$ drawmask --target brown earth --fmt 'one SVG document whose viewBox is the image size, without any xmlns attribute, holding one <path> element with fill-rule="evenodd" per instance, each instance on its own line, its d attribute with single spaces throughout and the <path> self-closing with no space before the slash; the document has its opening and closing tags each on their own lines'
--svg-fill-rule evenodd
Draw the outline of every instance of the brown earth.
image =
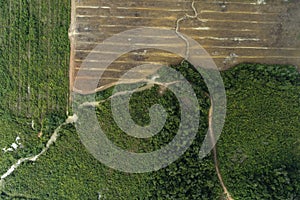
<svg viewBox="0 0 300 200">
<path fill-rule="evenodd" d="M 70 30 L 70 37 L 72 45 L 71 52 L 70 75 L 70 90 L 77 90 L 73 88 L 76 75 L 82 63 L 91 52 L 94 59 L 87 59 L 86 63 L 94 69 L 87 69 L 91 75 L 98 70 L 97 65 L 105 60 L 96 58 L 99 52 L 92 51 L 95 47 L 106 39 L 118 33 L 135 28 L 146 27 L 157 27 L 175 31 L 177 20 L 187 15 L 194 16 L 180 21 L 178 31 L 196 40 L 211 56 L 220 70 L 224 70 L 239 63 L 245 62 L 275 64 L 289 64 L 300 67 L 300 3 L 295 0 L 274 0 L 270 1 L 254 0 L 231 0 L 223 1 L 209 0 L 195 1 L 193 11 L 192 1 L 186 0 L 134 0 L 130 1 L 108 0 L 72 0 L 72 22 Z M 168 65 L 173 64 L 178 64 L 183 58 L 171 53 L 151 48 L 152 49 L 142 49 L 125 54 L 113 62 L 105 71 L 98 85 L 100 91 L 115 84 L 118 79 L 128 70 L 140 64 L 153 63 Z M 156 71 L 149 69 L 148 71 L 138 72 L 136 82 L 148 75 Z M 80 80 L 94 79 L 96 77 L 88 76 L 76 77 Z M 110 45 L 121 48 L 124 44 L 115 41 Z M 174 38 L 161 38 L 162 43 L 172 40 Z M 109 55 L 114 53 L 107 50 L 101 50 Z M 80 91 L 84 93 L 89 91 Z"/>
</svg>

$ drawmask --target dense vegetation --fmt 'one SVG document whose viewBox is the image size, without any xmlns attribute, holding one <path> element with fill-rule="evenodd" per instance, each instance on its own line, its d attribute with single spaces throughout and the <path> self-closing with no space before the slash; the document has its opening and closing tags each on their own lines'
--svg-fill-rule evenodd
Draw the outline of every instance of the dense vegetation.
<svg viewBox="0 0 300 200">
<path fill-rule="evenodd" d="M 0 33 L 1 37 L 0 42 L 0 48 L 1 84 L 2 88 L 1 95 L 6 97 L 1 99 L 1 105 L 2 109 L 11 110 L 15 115 L 24 116 L 34 119 L 37 124 L 41 124 L 46 117 L 46 113 L 52 111 L 57 112 L 61 115 L 65 114 L 68 92 L 68 79 L 69 53 L 68 29 L 70 22 L 70 1 L 64 1 L 19 0 L 17 1 L 10 0 L 0 1 L 0 18 L 1 26 Z"/>
<path fill-rule="evenodd" d="M 0 2 L 0 77 L 0 99 L 1 131 L 1 148 L 8 147 L 15 140 L 16 136 L 20 136 L 24 147 L 13 155 L 1 155 L 0 168 L 1 173 L 9 166 L 3 163 L 11 163 L 13 158 L 6 160 L 7 157 L 19 158 L 22 156 L 34 154 L 42 148 L 49 135 L 52 131 L 53 127 L 61 121 L 66 112 L 68 97 L 68 84 L 69 50 L 68 31 L 70 11 L 70 2 L 66 1 L 54 1 L 24 0 L 6 0 Z M 40 140 L 37 136 L 39 132 L 44 134 Z"/>
<path fill-rule="evenodd" d="M 228 112 L 224 129 L 218 144 L 218 150 L 221 172 L 230 191 L 235 199 L 298 199 L 300 194 L 300 165 L 299 145 L 300 141 L 299 130 L 299 95 L 300 89 L 299 74 L 295 68 L 287 66 L 275 66 L 244 64 L 222 73 L 226 88 L 228 101 Z M 127 174 L 107 168 L 92 157 L 81 144 L 75 130 L 72 126 L 68 126 L 63 129 L 62 136 L 49 152 L 36 163 L 28 163 L 14 173 L 6 182 L 4 197 L 6 193 L 22 194 L 30 198 L 34 197 L 42 199 L 96 199 L 99 191 L 106 199 L 218 199 L 222 197 L 222 191 L 215 173 L 211 154 L 203 160 L 199 160 L 198 153 L 207 125 L 207 110 L 209 106 L 209 100 L 204 95 L 206 88 L 202 80 L 192 67 L 186 64 L 174 67 L 191 80 L 198 96 L 202 114 L 199 133 L 195 141 L 186 153 L 178 160 L 169 166 L 156 172 L 143 174 Z M 140 152 L 151 151 L 168 142 L 175 135 L 178 125 L 178 105 L 173 94 L 167 90 L 161 95 L 157 94 L 162 88 L 156 86 L 148 90 L 134 94 L 131 100 L 131 114 L 138 124 L 144 125 L 150 122 L 146 110 L 155 103 L 162 103 L 168 112 L 169 119 L 161 133 L 150 139 L 138 140 L 125 135 L 114 123 L 111 114 L 109 101 L 100 104 L 97 110 L 99 114 L 99 121 L 106 131 L 109 138 L 119 146 L 130 151 Z M 26 119 L 7 116 L 2 122 L 1 135 L 5 139 L 0 142 L 5 146 L 5 141 L 12 141 L 13 137 L 5 132 L 13 129 L 15 133 L 26 130 Z M 12 154 L 2 154 L 1 159 L 2 166 L 8 166 L 20 153 L 29 155 L 25 150 L 37 148 L 32 141 L 25 141 L 29 146 Z M 97 99 L 104 99 L 110 95 L 111 89 L 97 95 Z M 59 118 L 52 117 L 53 121 L 48 122 L 49 129 L 53 130 Z M 31 133 L 30 138 L 37 137 Z M 6 169 L 1 167 L 2 172 Z"/>
<path fill-rule="evenodd" d="M 222 73 L 228 98 L 227 118 L 223 132 L 217 146 L 218 150 L 221 172 L 228 188 L 235 199 L 300 199 L 300 122 L 299 118 L 300 108 L 300 76 L 296 69 L 290 66 L 242 64 Z M 64 120 L 67 106 L 68 81 L 67 77 L 69 53 L 69 44 L 67 34 L 69 22 L 70 1 L 50 1 L 26 0 L 12 1 L 0 1 L 0 103 L 0 148 L 8 147 L 19 134 L 23 147 L 13 152 L 0 152 L 0 174 L 2 174 L 19 158 L 36 154 L 44 146 L 52 131 Z M 192 84 L 198 98 L 201 115 L 199 133 L 189 150 L 178 160 L 169 166 L 156 172 L 141 174 L 129 174 L 116 171 L 104 166 L 91 156 L 81 143 L 74 127 L 70 125 L 65 126 L 57 143 L 35 163 L 25 163 L 5 180 L 5 188 L 0 188 L 0 199 L 97 199 L 100 193 L 104 199 L 221 199 L 222 191 L 216 175 L 211 155 L 202 160 L 197 157 L 207 126 L 207 119 L 209 100 L 204 94 L 207 90 L 200 76 L 186 63 L 173 67 L 182 73 Z M 109 100 L 99 105 L 97 109 L 99 120 L 110 139 L 117 145 L 130 151 L 141 152 L 152 151 L 169 142 L 176 133 L 179 121 L 179 110 L 177 100 L 171 92 L 160 87 L 156 86 L 148 90 L 134 94 L 130 102 L 132 118 L 139 124 L 144 125 L 149 123 L 148 108 L 152 105 L 158 103 L 164 106 L 169 114 L 167 122 L 161 133 L 150 139 L 137 140 L 125 135 L 116 125 L 112 119 Z M 112 93 L 111 89 L 97 94 L 97 99 L 105 99 Z M 43 130 L 43 135 L 39 138 L 37 134 Z M 32 129 L 32 120 L 35 125 Z M 164 91 L 161 95 L 160 90 Z"/>
<path fill-rule="evenodd" d="M 226 180 L 233 194 L 236 199 L 300 199 L 300 134 L 299 114 L 300 112 L 300 78 L 299 74 L 293 67 L 285 66 L 271 66 L 247 64 L 239 66 L 223 73 L 223 77 L 227 88 L 228 106 L 228 113 L 225 126 L 221 139 L 218 144 L 219 150 L 220 164 Z"/>
</svg>

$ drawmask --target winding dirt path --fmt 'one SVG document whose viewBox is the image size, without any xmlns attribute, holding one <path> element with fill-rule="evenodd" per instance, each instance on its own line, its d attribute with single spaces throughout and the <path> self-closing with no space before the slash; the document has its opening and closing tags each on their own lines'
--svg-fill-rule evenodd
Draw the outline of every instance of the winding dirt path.
<svg viewBox="0 0 300 200">
<path fill-rule="evenodd" d="M 55 143 L 59 136 L 59 133 L 62 127 L 63 126 L 68 124 L 75 123 L 77 120 L 78 119 L 76 115 L 72 115 L 74 116 L 69 116 L 65 121 L 65 122 L 58 126 L 54 131 L 51 136 L 46 145 L 39 154 L 32 156 L 24 158 L 21 158 L 6 171 L 0 178 L 0 191 L 2 191 L 5 185 L 4 183 L 5 179 L 9 176 L 23 163 L 29 161 L 34 162 L 41 156 L 46 153 L 51 146 Z"/>
<path fill-rule="evenodd" d="M 217 156 L 217 149 L 216 145 L 214 145 L 213 149 L 212 150 L 214 163 L 216 172 L 220 183 L 224 193 L 226 200 L 234 200 L 231 196 L 224 182 L 219 168 L 219 164 Z M 212 143 L 214 144 L 216 143 L 212 142 L 215 141 L 214 133 L 212 124 L 213 116 L 213 102 L 210 96 L 209 96 L 211 104 L 209 111 L 208 117 L 209 133 L 210 138 Z"/>
<path fill-rule="evenodd" d="M 208 117 L 209 133 L 210 138 L 213 145 L 213 149 L 212 149 L 215 168 L 219 181 L 223 190 L 226 200 L 234 200 L 231 196 L 227 188 L 226 187 L 224 182 L 220 171 L 219 166 L 217 155 L 217 149 L 214 134 L 212 123 L 213 119 L 213 102 L 211 97 L 207 94 L 207 95 L 210 99 L 211 105 L 209 111 Z M 186 42 L 186 59 L 188 59 L 190 55 L 189 56 L 189 51 L 190 45 L 187 39 L 180 32 L 180 23 L 185 20 L 190 19 L 194 19 L 201 20 L 199 16 L 199 14 L 196 8 L 195 7 L 195 1 L 193 0 L 191 6 L 194 13 L 194 15 L 185 14 L 183 17 L 179 18 L 176 22 L 176 26 L 175 31 L 178 36 L 179 37 Z"/>
</svg>

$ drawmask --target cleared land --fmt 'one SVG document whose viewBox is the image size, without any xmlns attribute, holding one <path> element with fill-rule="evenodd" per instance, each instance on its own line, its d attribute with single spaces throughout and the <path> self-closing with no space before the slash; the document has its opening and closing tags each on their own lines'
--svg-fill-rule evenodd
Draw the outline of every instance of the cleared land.
<svg viewBox="0 0 300 200">
<path fill-rule="evenodd" d="M 109 1 L 104 0 L 100 1 L 93 0 L 79 1 L 73 0 L 71 36 L 73 45 L 71 60 L 73 60 L 70 67 L 70 84 L 72 89 L 74 78 L 83 61 L 96 45 L 115 34 L 128 30 L 141 27 L 156 27 L 175 30 L 177 20 L 183 17 L 187 14 L 191 16 L 197 15 L 194 19 L 187 19 L 180 22 L 178 30 L 200 43 L 213 58 L 219 69 L 223 70 L 242 62 L 277 64 L 288 64 L 299 66 L 300 62 L 300 4 L 296 1 L 284 1 L 280 0 L 270 1 L 242 0 L 214 1 L 195 1 L 195 11 L 192 7 L 192 1 L 182 0 L 171 0 L 163 1 L 159 0 L 149 1 L 119 1 L 115 0 Z M 177 64 L 183 59 L 171 53 L 151 49 L 147 51 L 141 49 L 124 55 L 111 64 L 102 77 L 98 85 L 104 89 L 114 84 L 119 77 L 127 70 L 144 63 Z M 97 60 L 97 52 L 93 52 L 93 60 L 86 59 L 89 65 L 94 66 L 106 60 Z M 123 44 L 116 42 L 111 45 L 122 48 Z M 151 72 L 141 72 L 139 76 L 144 77 Z M 107 55 L 113 52 L 103 50 Z M 78 77 L 78 79 L 87 79 L 90 77 Z"/>
</svg>

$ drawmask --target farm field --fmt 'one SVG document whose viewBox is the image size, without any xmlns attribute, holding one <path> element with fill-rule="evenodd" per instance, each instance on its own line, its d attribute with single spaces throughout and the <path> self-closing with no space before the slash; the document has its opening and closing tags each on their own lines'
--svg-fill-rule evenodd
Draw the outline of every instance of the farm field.
<svg viewBox="0 0 300 200">
<path fill-rule="evenodd" d="M 71 49 L 73 61 L 70 68 L 70 85 L 73 86 L 73 82 L 81 64 L 85 62 L 94 67 L 107 62 L 106 59 L 97 59 L 101 55 L 111 53 L 111 46 L 121 50 L 128 42 L 118 39 L 109 41 L 110 46 L 103 49 L 94 49 L 97 45 L 118 33 L 143 27 L 151 27 L 163 29 L 176 30 L 177 35 L 167 36 L 144 32 L 138 34 L 139 46 L 144 47 L 121 56 L 112 63 L 104 73 L 98 85 L 104 89 L 113 84 L 127 70 L 137 65 L 150 63 L 157 64 L 177 64 L 183 59 L 178 55 L 161 49 L 164 45 L 169 44 L 179 49 L 184 49 L 186 44 L 177 40 L 179 34 L 184 34 L 198 42 L 209 54 L 221 71 L 241 63 L 289 64 L 299 66 L 300 62 L 300 13 L 300 3 L 295 0 L 229 0 L 225 1 L 203 0 L 196 1 L 188 0 L 159 0 L 147 1 L 135 0 L 131 1 L 105 0 L 99 1 L 95 0 L 77 1 L 73 0 L 72 5 L 72 40 L 73 48 Z M 146 70 L 139 73 L 141 77 L 147 75 Z M 152 42 L 154 41 L 158 41 L 153 50 Z M 127 33 L 128 39 L 132 39 L 132 34 Z M 87 74 L 91 73 L 89 69 L 85 69 Z M 92 51 L 94 56 L 87 57 Z M 93 78 L 84 76 L 80 79 Z M 97 71 L 103 70 L 98 67 Z M 148 39 L 152 37 L 153 41 Z"/>
<path fill-rule="evenodd" d="M 69 103 L 69 82 L 70 44 L 68 36 L 71 12 L 71 2 L 66 0 L 6 0 L 0 2 L 0 167 L 0 175 L 4 174 L 18 159 L 38 154 L 46 145 L 53 132 L 72 112 Z M 241 64 L 220 73 L 225 85 L 227 100 L 227 114 L 225 126 L 217 146 L 220 170 L 228 190 L 233 198 L 238 200 L 263 199 L 286 199 L 295 200 L 300 199 L 300 122 L 299 118 L 300 108 L 300 75 L 296 68 L 289 65 Z M 172 67 L 183 74 L 192 85 L 197 95 L 201 114 L 199 131 L 194 142 L 186 153 L 178 160 L 167 167 L 155 172 L 140 174 L 123 173 L 109 168 L 102 164 L 91 155 L 82 144 L 74 126 L 70 124 L 62 126 L 58 140 L 35 162 L 25 162 L 0 184 L 0 199 L 7 200 L 32 199 L 56 199 L 60 200 L 111 199 L 129 200 L 142 199 L 193 199 L 197 200 L 224 199 L 223 192 L 216 173 L 212 153 L 202 160 L 197 156 L 208 126 L 209 100 L 205 94 L 207 89 L 201 77 L 187 61 Z M 137 140 L 125 135 L 117 126 L 113 120 L 109 101 L 99 104 L 96 109 L 98 118 L 109 138 L 120 147 L 129 151 L 142 152 L 152 151 L 169 142 L 176 132 L 180 118 L 178 104 L 173 94 L 168 90 L 159 95 L 160 87 L 155 86 L 147 90 L 133 94 L 130 104 L 131 114 L 137 124 L 144 125 L 149 124 L 148 108 L 154 104 L 159 103 L 168 109 L 169 118 L 162 132 L 150 139 Z M 97 99 L 102 100 L 110 96 L 113 88 L 96 93 Z M 20 137 L 20 144 L 16 150 L 4 152 L 13 143 L 17 143 L 16 137 Z"/>
</svg>

